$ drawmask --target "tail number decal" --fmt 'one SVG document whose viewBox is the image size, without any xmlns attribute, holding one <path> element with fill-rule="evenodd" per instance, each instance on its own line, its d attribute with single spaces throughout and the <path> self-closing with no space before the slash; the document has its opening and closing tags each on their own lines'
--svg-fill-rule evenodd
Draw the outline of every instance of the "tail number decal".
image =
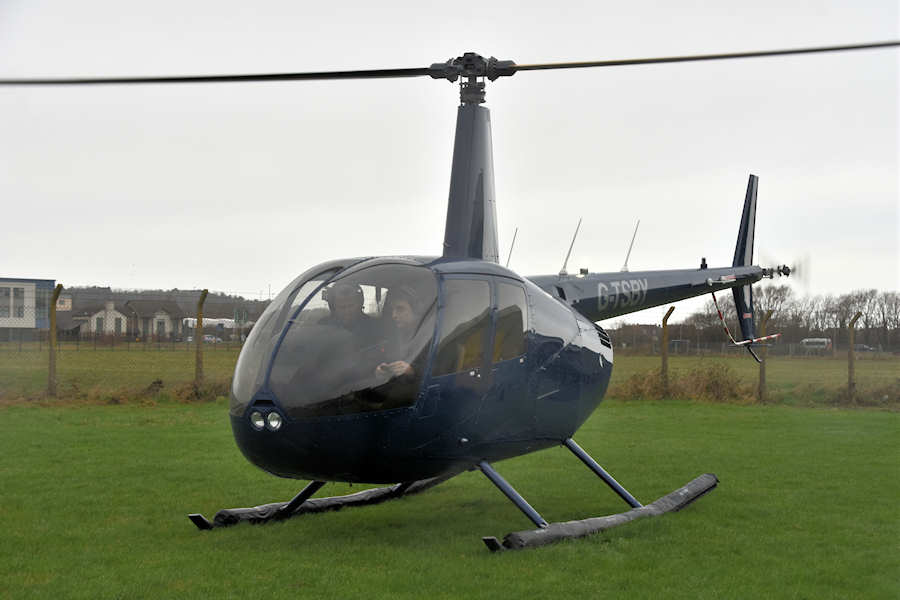
<svg viewBox="0 0 900 600">
<path fill-rule="evenodd" d="M 648 287 L 648 282 L 646 278 L 643 279 L 630 279 L 610 282 L 608 283 L 598 283 L 598 305 L 600 310 L 605 310 L 639 305 L 646 299 Z"/>
</svg>

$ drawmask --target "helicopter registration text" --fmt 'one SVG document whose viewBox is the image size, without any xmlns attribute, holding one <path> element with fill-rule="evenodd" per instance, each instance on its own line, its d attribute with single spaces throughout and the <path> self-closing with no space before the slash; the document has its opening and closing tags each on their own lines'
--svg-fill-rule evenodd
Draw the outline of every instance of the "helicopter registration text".
<svg viewBox="0 0 900 600">
<path fill-rule="evenodd" d="M 603 310 L 620 307 L 626 307 L 642 303 L 646 299 L 648 286 L 648 282 L 646 278 L 643 279 L 630 279 L 610 282 L 608 283 L 598 283 L 598 301 L 599 309 Z"/>
</svg>

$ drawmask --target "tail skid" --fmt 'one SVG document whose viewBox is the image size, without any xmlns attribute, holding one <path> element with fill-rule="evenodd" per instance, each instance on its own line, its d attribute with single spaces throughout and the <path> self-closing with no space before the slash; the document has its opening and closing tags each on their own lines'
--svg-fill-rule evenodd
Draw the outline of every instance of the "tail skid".
<svg viewBox="0 0 900 600">
<path fill-rule="evenodd" d="M 725 332 L 734 346 L 746 346 L 749 352 L 758 363 L 761 363 L 761 360 L 753 350 L 752 345 L 780 337 L 781 333 L 748 339 L 739 342 L 734 339 L 725 321 L 723 313 L 718 305 L 714 292 L 711 292 L 712 298 L 718 314 L 718 316 L 723 326 Z"/>
</svg>

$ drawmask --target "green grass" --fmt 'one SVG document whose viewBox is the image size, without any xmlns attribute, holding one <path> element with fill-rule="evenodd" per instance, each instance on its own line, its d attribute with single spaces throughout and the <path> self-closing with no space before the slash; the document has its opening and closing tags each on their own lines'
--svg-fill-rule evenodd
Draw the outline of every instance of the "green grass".
<svg viewBox="0 0 900 600">
<path fill-rule="evenodd" d="M 225 597 L 298 598 L 618 597 L 679 598 L 895 598 L 900 590 L 900 517 L 900 414 L 892 412 L 808 409 L 782 406 L 737 406 L 674 402 L 604 402 L 575 438 L 642 501 L 651 501 L 707 470 L 720 476 L 721 486 L 682 512 L 636 522 L 595 536 L 528 551 L 489 554 L 478 538 L 528 528 L 530 523 L 481 475 L 471 471 L 421 495 L 376 506 L 301 517 L 282 523 L 198 532 L 184 515 L 288 499 L 303 483 L 270 477 L 246 463 L 232 441 L 223 400 L 209 404 L 40 407 L 22 404 L 0 408 L 0 597 L 95 598 Z M 618 513 L 627 507 L 569 453 L 560 447 L 495 465 L 549 521 Z M 346 485 L 328 484 L 319 495 L 350 492 Z"/>
</svg>

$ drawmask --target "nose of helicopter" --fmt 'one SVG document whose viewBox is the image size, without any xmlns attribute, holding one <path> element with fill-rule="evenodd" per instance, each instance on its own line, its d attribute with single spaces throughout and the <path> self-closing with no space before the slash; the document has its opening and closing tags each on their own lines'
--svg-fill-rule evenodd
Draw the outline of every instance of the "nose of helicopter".
<svg viewBox="0 0 900 600">
<path fill-rule="evenodd" d="M 327 480 L 383 482 L 400 481 L 409 471 L 408 465 L 398 460 L 415 403 L 424 378 L 428 350 L 434 337 L 437 288 L 434 272 L 417 264 L 399 264 L 393 259 L 387 263 L 363 263 L 346 273 L 316 269 L 312 279 L 298 278 L 271 303 L 249 335 L 236 365 L 231 397 L 231 422 L 237 444 L 249 460 L 265 470 L 281 476 Z"/>
<path fill-rule="evenodd" d="M 412 409 L 402 409 L 359 415 L 305 421 L 287 419 L 275 405 L 257 402 L 252 405 L 245 415 L 231 415 L 232 430 L 238 447 L 250 462 L 268 472 L 282 477 L 313 480 L 379 483 L 393 483 L 430 477 L 436 466 L 420 459 L 406 447 Z"/>
</svg>

